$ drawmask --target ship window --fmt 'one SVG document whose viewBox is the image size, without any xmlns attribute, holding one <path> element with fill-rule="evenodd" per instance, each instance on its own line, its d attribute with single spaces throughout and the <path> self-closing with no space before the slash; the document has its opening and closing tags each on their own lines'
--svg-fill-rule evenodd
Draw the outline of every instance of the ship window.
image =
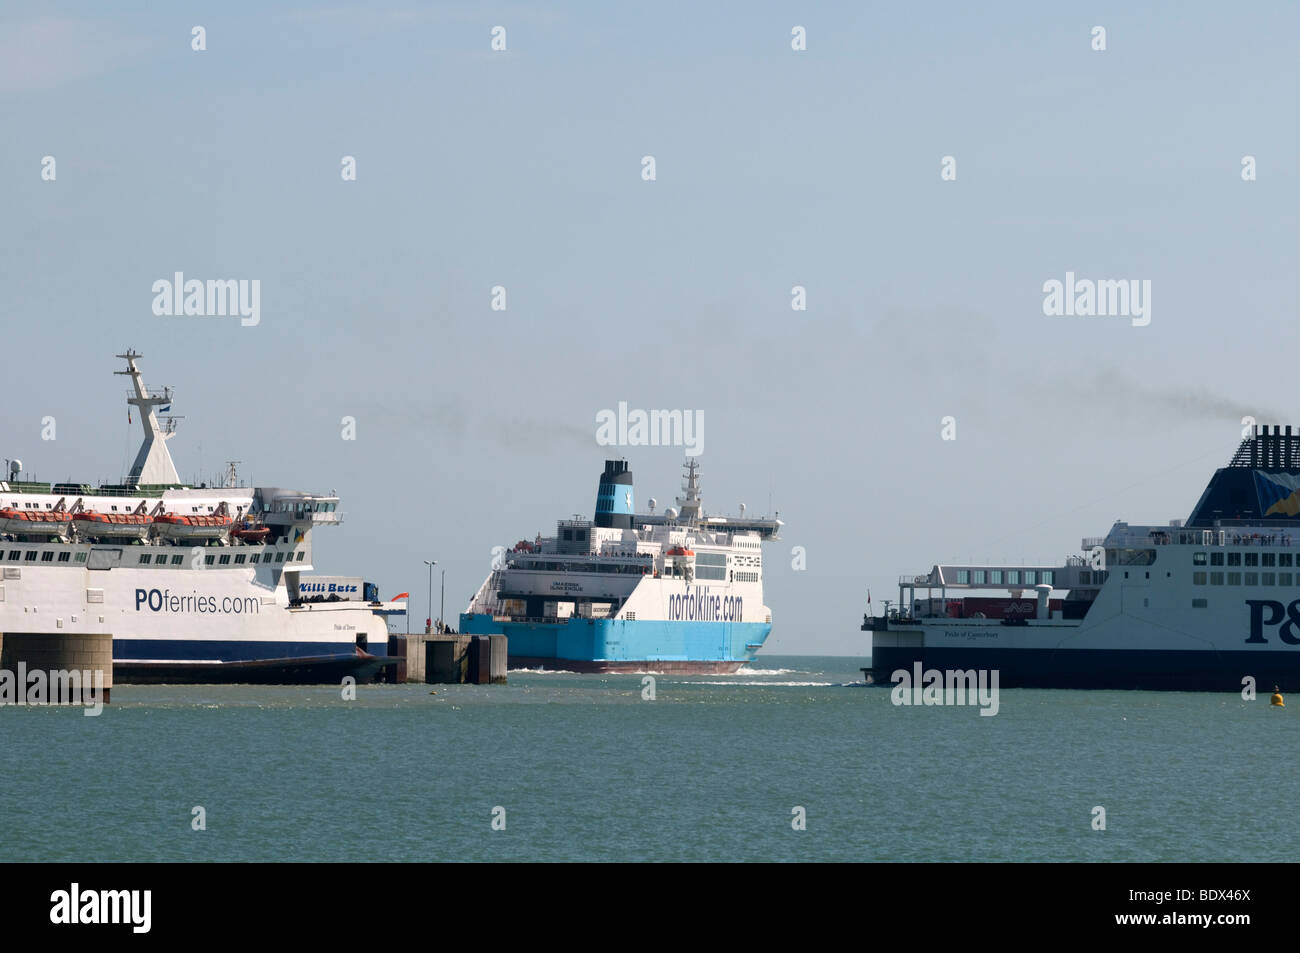
<svg viewBox="0 0 1300 953">
<path fill-rule="evenodd" d="M 42 553 L 41 557 L 41 561 L 45 562 L 49 562 L 53 561 L 55 553 L 52 551 L 47 551 Z"/>
<path fill-rule="evenodd" d="M 8 556 L 8 561 L 16 561 L 20 560 L 21 556 L 21 551 L 9 551 Z"/>
<path fill-rule="evenodd" d="M 178 554 L 171 556 L 171 565 L 181 565 L 183 560 L 183 556 Z"/>
<path fill-rule="evenodd" d="M 1006 572 L 1006 582 L 1009 584 L 1019 584 L 1020 580 L 1020 572 L 1017 570 L 1010 570 Z"/>
<path fill-rule="evenodd" d="M 150 553 L 142 553 L 139 557 L 138 562 L 142 565 L 146 565 L 151 563 L 152 557 Z"/>
<path fill-rule="evenodd" d="M 1292 573 L 1278 573 L 1279 586 L 1292 586 Z"/>
<path fill-rule="evenodd" d="M 981 585 L 985 583 L 985 570 L 975 570 L 973 573 L 973 580 L 975 585 Z"/>
<path fill-rule="evenodd" d="M 989 582 L 992 584 L 1002 584 L 1002 570 L 989 570 Z"/>
<path fill-rule="evenodd" d="M 246 554 L 239 554 L 235 556 L 235 564 L 242 564 L 246 562 Z"/>
<path fill-rule="evenodd" d="M 1222 566 L 1224 563 L 1224 554 L 1221 552 L 1214 552 L 1210 554 L 1210 565 L 1215 566 Z"/>
<path fill-rule="evenodd" d="M 576 537 L 577 541 L 585 541 L 587 537 L 586 530 L 576 530 Z"/>
<path fill-rule="evenodd" d="M 1207 564 L 1207 552 L 1195 552 L 1193 555 L 1193 565 L 1203 566 Z"/>
<path fill-rule="evenodd" d="M 1223 572 L 1210 572 L 1210 585 L 1223 585 L 1224 580 L 1224 576 Z"/>
<path fill-rule="evenodd" d="M 572 541 L 572 530 L 565 529 L 562 534 L 564 540 L 568 541 Z"/>
<path fill-rule="evenodd" d="M 303 561 L 305 556 L 305 552 L 301 551 L 297 555 L 297 561 Z"/>
<path fill-rule="evenodd" d="M 1049 570 L 1041 572 L 1040 582 L 1044 584 L 1054 584 L 1054 571 Z"/>
<path fill-rule="evenodd" d="M 1245 586 L 1258 586 L 1258 573 L 1254 572 L 1248 572 L 1244 574 L 1245 578 Z"/>
<path fill-rule="evenodd" d="M 1037 575 L 1036 571 L 1031 571 L 1027 570 L 1024 574 L 1024 581 L 1026 585 L 1035 585 L 1037 580 Z"/>
<path fill-rule="evenodd" d="M 969 578 L 970 574 L 968 570 L 958 570 L 956 574 L 957 577 L 956 582 L 959 584 L 969 584 L 970 580 Z"/>
<path fill-rule="evenodd" d="M 1192 608 L 1207 608 L 1208 604 L 1208 600 L 1203 598 L 1192 599 Z"/>
<path fill-rule="evenodd" d="M 86 562 L 87 556 L 88 554 L 85 552 L 80 552 L 76 554 L 75 562 L 82 563 Z"/>
<path fill-rule="evenodd" d="M 1292 567 L 1292 553 L 1280 553 L 1278 556 L 1278 567 Z"/>
<path fill-rule="evenodd" d="M 230 554 L 222 554 L 219 559 L 219 564 L 226 565 L 230 563 Z"/>
<path fill-rule="evenodd" d="M 1227 565 L 1232 566 L 1240 566 L 1242 554 L 1239 552 L 1231 552 L 1227 554 Z"/>
<path fill-rule="evenodd" d="M 213 565 L 215 561 L 215 557 L 212 555 L 206 555 L 204 558 L 204 563 L 209 566 Z"/>
<path fill-rule="evenodd" d="M 1261 565 L 1267 567 L 1271 567 L 1276 565 L 1276 554 L 1271 552 L 1262 553 L 1262 560 Z"/>
<path fill-rule="evenodd" d="M 1259 554 L 1255 552 L 1247 552 L 1245 555 L 1245 566 L 1249 567 L 1254 566 L 1258 566 L 1259 562 Z"/>
<path fill-rule="evenodd" d="M 37 553 L 34 549 L 25 553 L 25 561 L 36 561 Z"/>
<path fill-rule="evenodd" d="M 1228 572 L 1228 585 L 1235 586 L 1241 585 L 1241 572 Z"/>
<path fill-rule="evenodd" d="M 69 562 L 71 553 L 64 551 L 59 553 L 58 560 L 60 562 Z"/>
<path fill-rule="evenodd" d="M 1207 573 L 1203 571 L 1198 572 L 1193 572 L 1193 584 L 1202 586 L 1206 585 Z"/>
<path fill-rule="evenodd" d="M 284 554 L 281 552 L 276 552 L 276 562 L 279 563 L 283 561 Z"/>
<path fill-rule="evenodd" d="M 1261 573 L 1261 583 L 1265 586 L 1271 586 L 1275 585 L 1275 574 L 1270 572 Z"/>
<path fill-rule="evenodd" d="M 1081 570 L 1079 576 L 1080 585 L 1091 585 L 1091 572 L 1086 570 Z"/>
</svg>

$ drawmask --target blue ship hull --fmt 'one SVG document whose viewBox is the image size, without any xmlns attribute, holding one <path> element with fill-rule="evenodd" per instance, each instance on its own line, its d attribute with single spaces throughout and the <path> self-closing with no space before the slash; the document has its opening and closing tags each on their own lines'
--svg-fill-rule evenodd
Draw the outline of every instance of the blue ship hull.
<svg viewBox="0 0 1300 953">
<path fill-rule="evenodd" d="M 1005 649 L 949 647 L 873 647 L 870 669 L 864 669 L 876 684 L 890 685 L 893 671 L 911 671 L 918 660 L 924 669 L 998 670 L 999 687 L 1142 690 L 1174 690 L 1204 692 L 1242 692 L 1245 677 L 1253 678 L 1256 691 L 1265 694 L 1276 684 L 1284 691 L 1300 691 L 1300 655 L 1287 652 L 1259 652 L 1199 650 Z"/>
<path fill-rule="evenodd" d="M 115 684 L 334 684 L 349 676 L 361 682 L 370 680 L 386 667 L 395 667 L 399 659 L 386 656 L 386 646 L 377 646 L 378 656 L 362 652 L 353 644 L 334 642 L 277 642 L 250 640 L 211 641 L 178 639 L 173 640 L 115 639 L 113 643 L 113 676 Z"/>
<path fill-rule="evenodd" d="M 648 670 L 679 673 L 733 672 L 752 660 L 771 631 L 770 623 L 743 623 L 569 618 L 550 622 L 503 622 L 485 614 L 460 614 L 460 632 L 467 634 L 506 634 L 508 641 L 509 664 L 513 667 L 559 668 L 580 671 L 633 671 Z"/>
</svg>

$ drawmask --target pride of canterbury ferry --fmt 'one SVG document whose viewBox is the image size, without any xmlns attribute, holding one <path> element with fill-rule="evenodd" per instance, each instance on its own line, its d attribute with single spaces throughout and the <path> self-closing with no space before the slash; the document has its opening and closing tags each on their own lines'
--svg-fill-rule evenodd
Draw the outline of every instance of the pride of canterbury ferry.
<svg viewBox="0 0 1300 953">
<path fill-rule="evenodd" d="M 1001 686 L 1241 691 L 1245 688 L 1300 690 L 1300 431 L 1275 426 L 1251 428 L 1229 463 L 1214 474 L 1188 519 L 1161 525 L 1115 524 L 1104 538 L 1084 538 L 1081 553 L 1060 565 L 934 565 L 928 572 L 900 578 L 898 604 L 879 615 L 866 614 L 862 628 L 871 633 L 871 669 L 863 669 L 876 683 L 889 683 L 897 670 L 998 670 Z"/>
<path fill-rule="evenodd" d="M 24 478 L 21 461 L 9 461 L 6 480 L 0 481 L 0 632 L 109 633 L 113 636 L 114 682 L 221 682 L 332 683 L 346 676 L 366 679 L 397 660 L 387 658 L 387 617 L 405 610 L 404 603 L 378 603 L 376 589 L 358 578 L 313 576 L 312 531 L 341 522 L 338 497 L 273 487 L 242 487 L 232 464 L 222 486 L 189 486 L 180 480 L 165 442 L 174 432 L 175 418 L 158 416 L 171 409 L 171 389 L 148 390 L 137 364 L 140 353 L 119 354 L 132 385 L 126 401 L 144 429 L 144 439 L 130 471 L 119 484 L 39 483 Z"/>
</svg>

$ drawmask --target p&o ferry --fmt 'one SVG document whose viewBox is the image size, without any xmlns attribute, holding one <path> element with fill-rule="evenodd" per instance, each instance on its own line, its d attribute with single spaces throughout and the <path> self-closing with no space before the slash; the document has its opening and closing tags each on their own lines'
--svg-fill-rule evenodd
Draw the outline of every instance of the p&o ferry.
<svg viewBox="0 0 1300 953">
<path fill-rule="evenodd" d="M 1248 431 L 1228 465 L 1216 471 L 1188 518 L 1160 526 L 1116 522 L 1104 538 L 1083 538 L 1081 552 L 1059 565 L 934 565 L 928 572 L 900 577 L 898 603 L 879 615 L 865 614 L 862 629 L 871 633 L 871 667 L 863 670 L 876 683 L 889 683 L 897 670 L 998 670 L 1001 686 L 1222 691 L 1300 689 L 1300 429 L 1263 426 Z"/>
<path fill-rule="evenodd" d="M 118 484 L 44 483 L 25 479 L 20 460 L 8 461 L 8 479 L 0 481 L 0 632 L 112 634 L 115 682 L 205 682 L 325 683 L 351 676 L 361 680 L 398 661 L 387 657 L 388 616 L 405 612 L 404 603 L 379 603 L 376 588 L 359 578 L 313 576 L 312 530 L 341 523 L 337 495 L 241 485 L 232 463 L 222 486 L 190 486 L 180 480 L 165 442 L 174 434 L 176 417 L 169 417 L 172 389 L 148 390 L 138 367 L 139 352 L 122 353 L 131 387 L 126 400 L 145 433 L 131 470 Z"/>
</svg>

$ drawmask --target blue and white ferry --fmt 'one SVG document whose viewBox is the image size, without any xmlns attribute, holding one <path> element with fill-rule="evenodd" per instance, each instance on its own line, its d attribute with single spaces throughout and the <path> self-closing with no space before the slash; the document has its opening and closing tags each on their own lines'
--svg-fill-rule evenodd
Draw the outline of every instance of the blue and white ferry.
<svg viewBox="0 0 1300 953">
<path fill-rule="evenodd" d="M 599 481 L 594 518 L 559 519 L 554 536 L 520 542 L 503 555 L 459 619 L 463 634 L 507 634 L 510 665 L 515 668 L 546 668 L 579 671 L 642 671 L 688 673 L 734 672 L 755 657 L 772 628 L 771 610 L 763 604 L 762 542 L 779 538 L 781 519 L 740 516 L 708 515 L 702 507 L 697 461 L 688 459 L 678 505 L 656 514 L 653 498 L 647 514 L 634 513 L 632 474 L 624 460 L 607 460 Z"/>
</svg>

